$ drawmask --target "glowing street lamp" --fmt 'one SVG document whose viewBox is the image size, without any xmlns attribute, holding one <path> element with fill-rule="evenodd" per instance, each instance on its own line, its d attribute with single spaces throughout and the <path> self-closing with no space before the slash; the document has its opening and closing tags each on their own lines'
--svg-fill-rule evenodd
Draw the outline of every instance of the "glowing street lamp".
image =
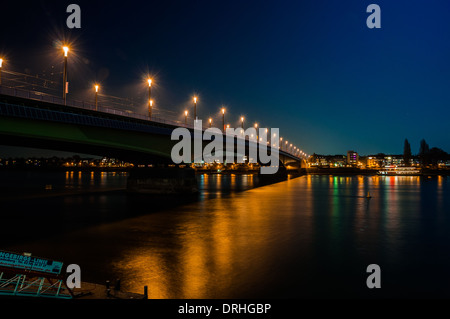
<svg viewBox="0 0 450 319">
<path fill-rule="evenodd" d="M 153 80 L 149 78 L 147 81 L 149 86 L 148 96 L 149 106 L 148 110 L 149 114 L 149 118 L 151 121 L 152 113 L 152 109 L 153 103 L 151 97 L 152 81 Z"/>
<path fill-rule="evenodd" d="M 212 125 L 212 120 L 213 122 L 212 118 L 209 118 L 209 126 L 211 129 Z"/>
<path fill-rule="evenodd" d="M 258 143 L 259 138 L 258 129 L 258 123 L 255 123 L 254 125 L 256 132 L 256 140 Z"/>
<path fill-rule="evenodd" d="M 188 112 L 186 109 L 185 114 L 185 123 L 187 126 L 187 122 Z"/>
<path fill-rule="evenodd" d="M 244 129 L 244 124 L 245 118 L 243 117 L 241 117 L 242 129 Z"/>
<path fill-rule="evenodd" d="M 67 57 L 68 57 L 68 53 L 70 50 L 68 46 L 63 46 L 64 56 Z"/>
<path fill-rule="evenodd" d="M 66 104 L 66 97 L 68 92 L 67 73 L 68 55 L 68 53 L 70 50 L 68 46 L 63 46 L 64 56 L 64 62 L 63 81 L 63 96 L 65 106 Z"/>
<path fill-rule="evenodd" d="M 96 85 L 94 86 L 95 90 L 95 108 L 97 112 L 98 109 L 98 99 L 99 85 Z"/>
</svg>

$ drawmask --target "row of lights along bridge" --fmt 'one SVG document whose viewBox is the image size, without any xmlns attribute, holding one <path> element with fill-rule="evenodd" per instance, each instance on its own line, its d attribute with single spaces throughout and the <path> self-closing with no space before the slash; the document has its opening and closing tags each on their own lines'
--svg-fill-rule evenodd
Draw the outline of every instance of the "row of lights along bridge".
<svg viewBox="0 0 450 319">
<path fill-rule="evenodd" d="M 64 103 L 66 103 L 68 91 L 67 71 L 68 69 L 68 60 L 70 49 L 66 44 L 62 49 L 64 53 L 63 89 L 63 95 Z M 280 149 L 287 152 L 291 153 L 292 155 L 299 156 L 305 158 L 309 156 L 298 148 L 292 144 L 287 141 L 283 142 L 283 138 L 281 136 L 280 141 Z M 148 87 L 148 116 L 151 121 L 152 117 L 152 111 L 154 106 L 154 102 L 152 98 L 152 88 L 153 80 L 149 78 L 147 79 Z M 98 96 L 100 89 L 100 85 L 95 83 L 94 87 L 95 95 L 95 107 L 98 111 Z M 222 107 L 221 111 L 222 117 L 222 126 L 225 132 L 226 128 L 231 128 L 229 124 L 225 125 L 225 119 L 226 109 Z M 197 109 L 198 97 L 193 97 L 194 107 L 194 119 L 197 119 Z M 1 76 L 4 60 L 0 57 L 0 85 L 2 85 L 2 78 Z M 185 123 L 187 126 L 188 117 L 189 113 L 187 109 L 184 112 L 185 119 Z M 242 125 L 242 129 L 244 129 L 245 118 L 242 116 L 240 120 Z M 213 123 L 213 119 L 209 117 L 209 127 L 212 127 Z M 258 129 L 258 124 L 256 122 L 254 126 L 257 131 Z M 264 140 L 261 137 L 259 140 L 260 141 Z M 266 128 L 266 134 L 268 131 Z M 271 142 L 266 142 L 269 144 Z"/>
</svg>

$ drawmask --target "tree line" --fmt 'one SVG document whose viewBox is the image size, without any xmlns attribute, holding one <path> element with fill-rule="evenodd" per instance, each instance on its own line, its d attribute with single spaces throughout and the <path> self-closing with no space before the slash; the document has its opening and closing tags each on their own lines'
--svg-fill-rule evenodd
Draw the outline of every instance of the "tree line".
<svg viewBox="0 0 450 319">
<path fill-rule="evenodd" d="M 421 165 L 424 166 L 432 165 L 436 165 L 440 162 L 450 160 L 450 155 L 442 149 L 436 147 L 430 148 L 427 142 L 423 138 L 420 143 L 420 147 L 418 155 L 419 160 Z M 410 166 L 412 157 L 411 147 L 408 139 L 405 139 L 403 156 L 404 162 L 406 166 Z"/>
</svg>

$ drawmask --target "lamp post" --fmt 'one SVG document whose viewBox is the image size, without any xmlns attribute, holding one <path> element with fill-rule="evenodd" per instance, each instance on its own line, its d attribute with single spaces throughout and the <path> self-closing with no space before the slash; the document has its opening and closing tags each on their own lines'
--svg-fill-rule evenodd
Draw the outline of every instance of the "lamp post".
<svg viewBox="0 0 450 319">
<path fill-rule="evenodd" d="M 151 121 L 152 113 L 152 109 L 153 103 L 151 97 L 152 81 L 153 80 L 149 78 L 147 81 L 149 86 L 148 97 L 149 108 L 148 110 L 149 114 L 149 118 Z"/>
<path fill-rule="evenodd" d="M 258 144 L 259 142 L 259 138 L 258 129 L 258 125 L 256 122 L 254 125 L 256 132 L 256 140 Z"/>
<path fill-rule="evenodd" d="M 212 118 L 209 118 L 209 126 L 211 129 L 212 125 L 212 120 L 213 122 Z"/>
<path fill-rule="evenodd" d="M 187 122 L 188 112 L 186 109 L 185 114 L 185 123 L 187 126 Z"/>
<path fill-rule="evenodd" d="M 98 99 L 99 85 L 95 85 L 95 108 L 97 112 L 98 110 Z"/>
<path fill-rule="evenodd" d="M 194 119 L 197 120 L 197 97 L 194 97 Z"/>
<path fill-rule="evenodd" d="M 225 132 L 225 110 L 226 112 L 225 108 L 222 108 L 223 122 L 223 128 Z"/>
<path fill-rule="evenodd" d="M 283 143 L 282 145 L 283 138 L 281 137 L 280 137 L 280 148 L 282 151 L 282 147 Z"/>
<path fill-rule="evenodd" d="M 149 116 L 150 121 L 152 118 L 152 112 L 153 104 L 153 100 L 150 100 L 150 103 Z"/>
<path fill-rule="evenodd" d="M 2 76 L 1 78 L 3 60 L 4 59 L 0 58 L 0 85 L 2 85 Z"/>
<path fill-rule="evenodd" d="M 69 50 L 70 50 L 68 46 L 63 46 L 64 56 L 64 62 L 63 81 L 63 96 L 65 106 L 66 104 L 66 97 L 68 92 L 67 79 L 67 70 L 68 58 L 68 54 Z"/>
</svg>

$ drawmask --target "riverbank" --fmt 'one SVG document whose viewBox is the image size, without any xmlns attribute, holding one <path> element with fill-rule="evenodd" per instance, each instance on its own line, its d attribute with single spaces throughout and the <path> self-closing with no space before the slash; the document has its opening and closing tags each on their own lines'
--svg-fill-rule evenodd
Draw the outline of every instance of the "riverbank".
<svg viewBox="0 0 450 319">
<path fill-rule="evenodd" d="M 81 289 L 74 289 L 73 291 L 75 299 L 86 300 L 90 299 L 95 300 L 115 299 L 116 300 L 133 300 L 148 299 L 148 297 L 145 293 L 145 287 L 143 287 L 143 294 L 134 293 L 121 290 L 120 284 L 114 283 L 114 285 L 107 283 L 104 285 L 93 283 L 85 282 L 81 282 Z"/>
<path fill-rule="evenodd" d="M 306 170 L 308 175 L 345 175 L 349 176 L 354 175 L 358 175 L 373 176 L 378 175 L 379 169 L 370 169 L 348 168 L 308 168 Z M 421 173 L 420 173 L 413 176 L 450 176 L 450 169 L 423 169 Z M 412 176 L 410 175 L 391 175 L 394 176 Z"/>
<path fill-rule="evenodd" d="M 366 175 L 370 176 L 373 175 L 377 175 L 378 170 L 367 169 L 351 168 L 307 168 L 306 171 L 308 175 Z"/>
</svg>

